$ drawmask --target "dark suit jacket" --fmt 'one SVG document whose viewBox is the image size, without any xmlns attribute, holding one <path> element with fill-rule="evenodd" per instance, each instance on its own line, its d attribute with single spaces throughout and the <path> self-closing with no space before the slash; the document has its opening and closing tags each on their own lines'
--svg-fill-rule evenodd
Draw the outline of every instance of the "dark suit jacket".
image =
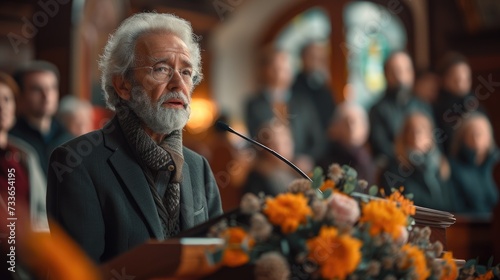
<svg viewBox="0 0 500 280">
<path fill-rule="evenodd" d="M 161 223 L 145 176 L 125 138 L 116 117 L 102 129 L 77 138 L 57 148 L 51 156 L 48 177 L 47 200 L 47 212 L 51 218 L 65 229 L 92 259 L 98 263 L 104 262 L 150 239 L 163 239 Z M 221 214 L 222 210 L 218 188 L 206 159 L 185 147 L 184 150 L 183 180 L 181 186 L 181 230 L 185 230 Z"/>
</svg>

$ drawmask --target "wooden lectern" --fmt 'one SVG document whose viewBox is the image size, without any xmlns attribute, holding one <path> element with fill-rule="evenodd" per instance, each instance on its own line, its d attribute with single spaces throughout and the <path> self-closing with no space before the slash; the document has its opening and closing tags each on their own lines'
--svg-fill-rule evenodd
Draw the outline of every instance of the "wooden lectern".
<svg viewBox="0 0 500 280">
<path fill-rule="evenodd" d="M 219 238 L 177 238 L 164 241 L 149 241 L 127 252 L 104 264 L 100 268 L 103 275 L 103 279 L 132 279 L 136 280 L 145 279 L 200 279 L 218 270 L 219 266 L 216 264 L 209 263 L 209 259 L 206 254 L 216 250 L 224 245 L 224 240 Z"/>
</svg>

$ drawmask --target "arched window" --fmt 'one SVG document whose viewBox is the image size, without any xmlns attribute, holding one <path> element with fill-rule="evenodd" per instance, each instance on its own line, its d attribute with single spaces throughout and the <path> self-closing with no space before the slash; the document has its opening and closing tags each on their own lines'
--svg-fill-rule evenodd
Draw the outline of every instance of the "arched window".
<svg viewBox="0 0 500 280">
<path fill-rule="evenodd" d="M 303 46 L 309 42 L 314 41 L 323 41 L 328 42 L 328 39 L 331 33 L 331 25 L 329 17 L 326 11 L 319 7 L 313 7 L 294 17 L 282 30 L 278 35 L 275 43 L 278 47 L 287 51 L 292 55 L 295 73 L 300 68 L 300 64 L 296 58 L 300 57 L 300 52 Z"/>
</svg>

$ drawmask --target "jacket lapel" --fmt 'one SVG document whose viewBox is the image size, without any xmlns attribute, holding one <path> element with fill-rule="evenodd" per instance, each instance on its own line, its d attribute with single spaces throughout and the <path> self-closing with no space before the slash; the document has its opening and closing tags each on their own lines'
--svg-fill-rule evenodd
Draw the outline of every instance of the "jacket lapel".
<svg viewBox="0 0 500 280">
<path fill-rule="evenodd" d="M 105 145 L 115 152 L 109 158 L 109 162 L 116 171 L 117 175 L 128 190 L 138 206 L 151 232 L 156 239 L 160 240 L 164 239 L 160 220 L 158 214 L 152 195 L 148 187 L 148 183 L 142 170 L 138 165 L 136 160 L 129 149 L 116 117 L 104 127 L 104 135 Z"/>
<path fill-rule="evenodd" d="M 189 166 L 185 161 L 183 167 L 183 176 L 180 187 L 181 195 L 180 199 L 181 223 L 181 230 L 185 230 L 194 226 L 194 205 L 192 188 L 191 183 L 191 178 L 189 170 Z"/>
</svg>

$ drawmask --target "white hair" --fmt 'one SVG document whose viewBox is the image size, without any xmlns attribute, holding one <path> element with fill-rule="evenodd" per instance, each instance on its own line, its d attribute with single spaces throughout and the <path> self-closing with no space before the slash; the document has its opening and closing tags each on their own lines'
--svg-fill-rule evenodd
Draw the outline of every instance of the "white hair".
<svg viewBox="0 0 500 280">
<path fill-rule="evenodd" d="M 342 120 L 346 115 L 349 111 L 354 111 L 360 118 L 363 122 L 363 124 L 369 126 L 369 122 L 368 115 L 366 111 L 363 107 L 358 104 L 357 104 L 350 102 L 344 102 L 340 104 L 339 104 L 335 110 L 333 115 L 333 119 L 332 122 L 337 122 Z"/>
<path fill-rule="evenodd" d="M 120 99 L 114 88 L 112 83 L 113 77 L 119 75 L 125 77 L 128 71 L 135 64 L 135 48 L 137 40 L 141 35 L 151 32 L 164 31 L 178 36 L 186 45 L 189 52 L 192 65 L 196 75 L 194 79 L 193 87 L 200 82 L 202 78 L 201 67 L 201 59 L 200 48 L 198 42 L 198 37 L 193 33 L 191 24 L 187 21 L 171 14 L 152 13 L 138 13 L 124 20 L 114 34 L 110 36 L 99 62 L 99 66 L 102 72 L 101 81 L 101 86 L 104 92 L 104 97 L 108 108 L 114 110 Z"/>
</svg>

